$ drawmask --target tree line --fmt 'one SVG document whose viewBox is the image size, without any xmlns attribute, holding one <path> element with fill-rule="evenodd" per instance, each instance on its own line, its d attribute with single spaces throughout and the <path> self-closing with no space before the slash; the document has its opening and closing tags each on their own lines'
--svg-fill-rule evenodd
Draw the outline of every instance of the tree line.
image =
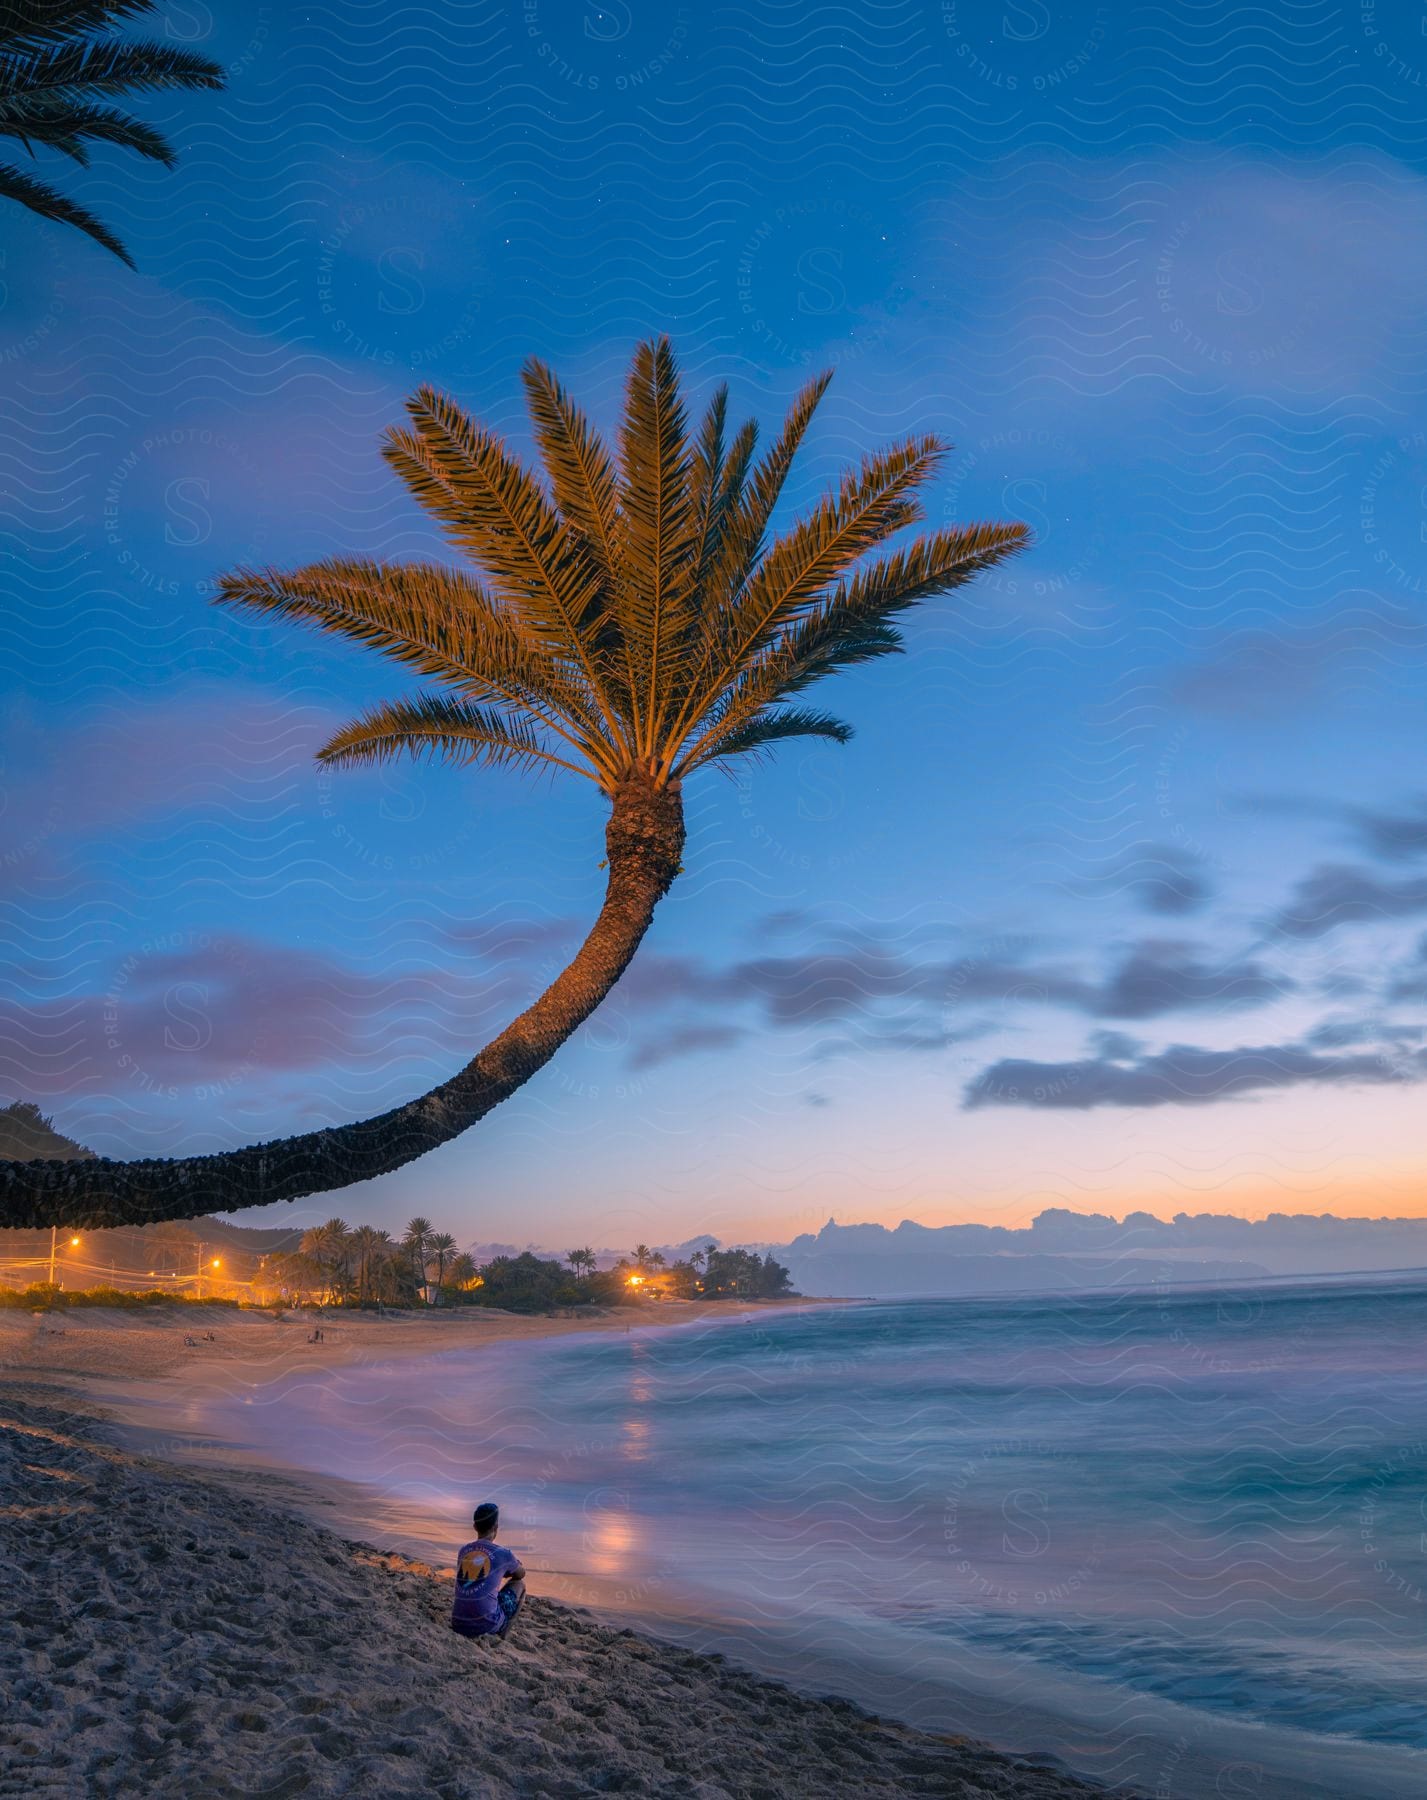
<svg viewBox="0 0 1427 1800">
<path fill-rule="evenodd" d="M 431 1302 L 449 1305 L 475 1304 L 525 1312 L 594 1304 L 628 1304 L 656 1298 L 700 1300 L 776 1298 L 792 1293 L 791 1272 L 772 1257 L 744 1249 L 720 1250 L 714 1243 L 672 1262 L 642 1243 L 610 1269 L 599 1270 L 595 1252 L 589 1246 L 570 1250 L 563 1261 L 527 1253 L 497 1256 L 479 1265 L 449 1233 L 437 1232 L 429 1219 L 412 1218 L 400 1238 L 370 1225 L 351 1227 L 339 1217 L 305 1231 L 298 1249 L 266 1256 L 257 1284 L 283 1303 L 405 1307 Z"/>
</svg>

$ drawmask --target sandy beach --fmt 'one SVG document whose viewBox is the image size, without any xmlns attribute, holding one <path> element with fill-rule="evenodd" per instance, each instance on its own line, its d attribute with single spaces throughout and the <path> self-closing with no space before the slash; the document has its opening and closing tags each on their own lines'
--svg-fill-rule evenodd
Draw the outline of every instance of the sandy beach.
<svg viewBox="0 0 1427 1800">
<path fill-rule="evenodd" d="M 535 1594 L 508 1642 L 495 1646 L 461 1640 L 448 1629 L 452 1571 L 368 1548 L 284 1509 L 277 1486 L 246 1471 L 179 1467 L 123 1449 L 96 1395 L 96 1377 L 152 1380 L 180 1403 L 187 1369 L 222 1359 L 251 1381 L 315 1355 L 347 1361 L 533 1339 L 564 1332 L 625 1329 L 626 1319 L 451 1318 L 329 1321 L 325 1345 L 308 1344 L 310 1325 L 208 1308 L 203 1313 L 8 1315 L 0 1323 L 0 1536 L 9 1603 L 0 1626 L 0 1795 L 321 1795 L 570 1796 L 613 1792 L 720 1800 L 773 1800 L 774 1796 L 914 1795 L 1044 1800 L 1099 1792 L 1040 1758 L 1004 1756 L 962 1738 L 918 1732 L 873 1717 L 846 1701 L 803 1696 L 727 1662 L 613 1628 Z"/>
<path fill-rule="evenodd" d="M 378 1314 L 331 1309 L 274 1316 L 271 1312 L 218 1306 L 161 1307 L 127 1310 L 79 1307 L 39 1316 L 15 1310 L 0 1311 L 0 1368 L 115 1379 L 164 1378 L 182 1382 L 188 1369 L 207 1376 L 226 1363 L 240 1367 L 246 1378 L 259 1380 L 297 1366 L 321 1367 L 540 1340 L 570 1334 L 679 1326 L 707 1316 L 707 1307 L 671 1299 L 641 1309 L 572 1308 L 567 1315 L 522 1315 L 481 1307 Z M 791 1299 L 729 1309 L 732 1314 L 802 1308 L 809 1302 Z M 315 1327 L 324 1334 L 319 1345 L 309 1341 Z M 857 1303 L 819 1300 L 818 1306 Z"/>
</svg>

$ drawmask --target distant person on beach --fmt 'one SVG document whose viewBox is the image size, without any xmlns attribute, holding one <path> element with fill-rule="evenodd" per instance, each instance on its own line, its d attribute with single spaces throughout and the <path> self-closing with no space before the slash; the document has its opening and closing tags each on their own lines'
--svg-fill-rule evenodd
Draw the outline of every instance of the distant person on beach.
<svg viewBox="0 0 1427 1800">
<path fill-rule="evenodd" d="M 457 1560 L 455 1593 L 451 1622 L 453 1630 L 465 1636 L 505 1636 L 525 1597 L 525 1570 L 513 1552 L 495 1543 L 500 1511 L 493 1501 L 477 1505 L 472 1518 L 478 1538 L 462 1547 Z"/>
</svg>

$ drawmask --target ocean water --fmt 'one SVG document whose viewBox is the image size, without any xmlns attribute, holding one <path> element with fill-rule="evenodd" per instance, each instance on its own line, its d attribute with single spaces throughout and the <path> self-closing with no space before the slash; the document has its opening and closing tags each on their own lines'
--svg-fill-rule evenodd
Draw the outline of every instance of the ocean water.
<svg viewBox="0 0 1427 1800">
<path fill-rule="evenodd" d="M 1329 1285 L 739 1311 L 682 1328 L 587 1336 L 294 1376 L 253 1392 L 215 1390 L 194 1400 L 191 1430 L 359 1485 L 366 1532 L 449 1561 L 476 1499 L 495 1498 L 538 1591 L 557 1593 L 680 1641 L 725 1650 L 813 1691 L 839 1691 L 918 1724 L 1055 1755 L 1080 1772 L 1157 1796 L 1427 1796 L 1427 1285 L 1405 1280 Z"/>
</svg>

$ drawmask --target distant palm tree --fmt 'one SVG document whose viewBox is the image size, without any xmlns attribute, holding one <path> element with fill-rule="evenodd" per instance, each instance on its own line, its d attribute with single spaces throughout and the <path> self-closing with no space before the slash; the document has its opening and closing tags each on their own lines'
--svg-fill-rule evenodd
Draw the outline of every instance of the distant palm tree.
<svg viewBox="0 0 1427 1800">
<path fill-rule="evenodd" d="M 345 1221 L 337 1217 L 304 1232 L 301 1248 L 324 1274 L 329 1298 L 342 1299 L 350 1280 L 351 1231 Z"/>
<path fill-rule="evenodd" d="M 597 1258 L 592 1248 L 587 1246 L 568 1251 L 567 1260 L 578 1277 L 583 1274 L 586 1279 L 594 1272 L 597 1264 Z"/>
<path fill-rule="evenodd" d="M 430 1220 L 422 1216 L 416 1216 L 408 1223 L 403 1239 L 403 1244 L 411 1258 L 417 1286 L 425 1285 L 427 1256 L 431 1238 L 434 1228 Z"/>
<path fill-rule="evenodd" d="M 407 1303 L 415 1299 L 415 1286 L 409 1261 L 404 1248 L 386 1230 L 378 1230 L 372 1252 L 369 1281 L 379 1305 Z"/>
<path fill-rule="evenodd" d="M 445 1233 L 432 1235 L 430 1242 L 430 1251 L 436 1261 L 437 1269 L 437 1287 L 443 1285 L 447 1263 L 457 1250 L 457 1243 L 452 1235 Z"/>
<path fill-rule="evenodd" d="M 647 1272 L 650 1266 L 652 1253 L 649 1247 L 641 1243 L 636 1245 L 632 1254 L 634 1265 L 640 1272 Z"/>
<path fill-rule="evenodd" d="M 362 1225 L 355 1228 L 350 1235 L 354 1256 L 358 1304 L 364 1304 L 372 1290 L 375 1264 L 383 1249 L 382 1241 L 388 1235 L 369 1225 Z"/>
<path fill-rule="evenodd" d="M 473 1259 L 468 1253 L 462 1252 L 452 1261 L 448 1274 L 451 1285 L 459 1290 L 467 1290 L 477 1285 L 479 1271 Z"/>
<path fill-rule="evenodd" d="M 0 1163 L 0 1226 L 110 1225 L 233 1210 L 343 1187 L 399 1168 L 463 1132 L 522 1086 L 588 1018 L 626 969 L 683 862 L 683 783 L 703 768 L 725 768 L 798 737 L 846 742 L 850 727 L 797 701 L 820 678 L 903 648 L 893 620 L 913 604 L 957 588 L 1028 542 L 1024 525 L 986 524 L 935 530 L 868 564 L 861 559 L 923 516 L 916 495 L 942 464 L 948 445 L 934 436 L 915 437 L 868 457 L 780 538 L 768 540 L 772 514 L 830 376 L 819 376 L 801 391 L 774 445 L 755 462 L 756 427 L 748 423 L 726 442 L 727 389 L 718 389 L 698 431 L 689 432 L 673 352 L 664 338 L 635 352 L 616 449 L 608 450 L 542 363 L 528 363 L 523 374 L 548 487 L 517 463 L 499 439 L 444 395 L 424 386 L 409 402 L 410 428 L 387 433 L 384 456 L 477 571 L 335 559 L 290 572 L 240 570 L 220 581 L 218 599 L 266 618 L 290 619 L 379 650 L 438 683 L 438 690 L 381 704 L 338 731 L 318 755 L 328 765 L 371 766 L 402 755 L 570 774 L 589 781 L 608 802 L 606 895 L 589 937 L 552 985 L 459 1072 L 428 1093 L 369 1120 L 203 1157 L 174 1160 Z"/>
<path fill-rule="evenodd" d="M 91 34 L 152 10 L 156 0 L 0 0 L 0 136 L 17 140 L 33 161 L 37 147 L 52 149 L 87 167 L 90 143 L 110 143 L 173 167 L 175 151 L 159 131 L 107 102 L 135 92 L 222 87 L 226 78 L 219 64 L 172 45 L 93 38 Z M 77 227 L 133 267 L 128 250 L 99 218 L 36 175 L 13 165 L 0 163 L 0 197 L 19 202 L 44 217 Z"/>
</svg>

